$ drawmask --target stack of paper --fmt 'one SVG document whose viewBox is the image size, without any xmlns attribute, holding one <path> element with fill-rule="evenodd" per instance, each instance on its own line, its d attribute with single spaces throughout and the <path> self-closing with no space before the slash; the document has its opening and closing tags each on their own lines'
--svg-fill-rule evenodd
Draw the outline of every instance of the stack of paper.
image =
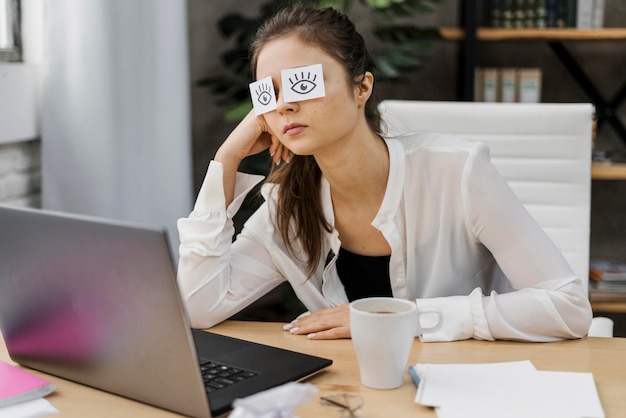
<svg viewBox="0 0 626 418">
<path fill-rule="evenodd" d="M 59 411 L 42 398 L 55 390 L 55 385 L 48 381 L 28 372 L 25 370 L 2 361 L 0 361 L 0 418 L 9 417 L 13 418 L 18 417 L 29 417 L 46 416 L 57 413 Z"/>
<path fill-rule="evenodd" d="M 591 373 L 537 371 L 530 361 L 480 364 L 417 364 L 415 368 L 421 379 L 415 401 L 420 404 L 436 408 L 438 418 L 448 418 L 461 417 L 468 418 L 479 417 L 483 418 L 498 417 L 529 417 L 572 418 L 576 417 L 601 418 L 605 417 Z"/>
</svg>

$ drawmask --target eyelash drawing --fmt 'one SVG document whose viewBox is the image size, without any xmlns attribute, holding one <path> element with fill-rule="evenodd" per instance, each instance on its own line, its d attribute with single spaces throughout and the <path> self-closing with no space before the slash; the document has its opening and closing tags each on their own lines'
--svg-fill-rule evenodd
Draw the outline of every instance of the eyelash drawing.
<svg viewBox="0 0 626 418">
<path fill-rule="evenodd" d="M 312 73 L 308 72 L 306 78 L 304 72 L 301 72 L 301 78 L 299 79 L 297 74 L 294 74 L 294 80 L 291 78 L 289 78 L 289 82 L 293 85 L 289 88 L 296 93 L 301 94 L 308 94 L 318 86 L 315 81 L 318 75 L 314 74 L 311 80 L 311 74 Z"/>
<path fill-rule="evenodd" d="M 263 105 L 265 106 L 265 105 L 269 104 L 272 98 L 271 89 L 270 85 L 265 83 L 261 83 L 263 84 L 260 84 L 256 91 L 257 97 L 258 102 Z"/>
</svg>

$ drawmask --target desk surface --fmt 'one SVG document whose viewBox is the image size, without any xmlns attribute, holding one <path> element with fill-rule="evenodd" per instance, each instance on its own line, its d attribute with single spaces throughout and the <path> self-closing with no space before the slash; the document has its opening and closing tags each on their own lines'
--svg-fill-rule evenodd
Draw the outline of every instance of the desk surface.
<svg viewBox="0 0 626 418">
<path fill-rule="evenodd" d="M 601 401 L 608 418 L 622 416 L 626 405 L 626 339 L 587 338 L 579 340 L 545 343 L 487 342 L 471 340 L 448 343 L 422 343 L 416 339 L 409 359 L 409 363 L 480 363 L 506 361 L 529 360 L 540 370 L 592 372 L 594 377 Z M 328 395 L 340 392 L 360 393 L 364 399 L 363 415 L 369 417 L 436 417 L 435 411 L 414 403 L 415 390 L 407 375 L 404 383 L 400 388 L 392 390 L 376 390 L 363 387 L 360 382 L 356 357 L 350 340 L 314 341 L 282 331 L 282 324 L 271 323 L 228 321 L 210 330 L 218 333 L 333 359 L 334 365 L 308 380 L 320 389 L 319 395 Z M 61 411 L 61 417 L 105 417 L 116 416 L 151 417 L 171 417 L 176 415 L 159 409 L 58 378 L 34 372 L 56 383 L 57 391 L 46 398 Z M 305 417 L 333 416 L 320 405 L 318 397 L 296 411 L 297 415 Z M 4 345 L 0 340 L 0 359 L 10 361 Z"/>
</svg>

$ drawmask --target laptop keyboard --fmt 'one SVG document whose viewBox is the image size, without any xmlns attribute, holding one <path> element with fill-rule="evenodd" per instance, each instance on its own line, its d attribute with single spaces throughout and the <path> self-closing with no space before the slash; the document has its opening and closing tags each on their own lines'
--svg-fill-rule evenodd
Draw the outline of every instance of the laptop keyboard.
<svg viewBox="0 0 626 418">
<path fill-rule="evenodd" d="M 210 361 L 205 361 L 200 364 L 201 373 L 204 381 L 206 392 L 211 393 L 255 376 L 259 373 L 241 369 L 235 367 Z"/>
</svg>

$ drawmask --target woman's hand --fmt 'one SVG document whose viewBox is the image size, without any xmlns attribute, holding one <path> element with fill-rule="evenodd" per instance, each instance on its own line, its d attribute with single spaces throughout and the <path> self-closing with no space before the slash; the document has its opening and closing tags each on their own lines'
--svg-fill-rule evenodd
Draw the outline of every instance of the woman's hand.
<svg viewBox="0 0 626 418">
<path fill-rule="evenodd" d="M 238 165 L 243 158 L 256 154 L 268 149 L 271 156 L 275 164 L 279 164 L 281 160 L 289 161 L 289 152 L 272 132 L 262 116 L 257 116 L 252 109 L 231 133 L 216 153 L 215 160 L 226 164 L 231 163 Z"/>
<path fill-rule="evenodd" d="M 335 307 L 323 309 L 300 317 L 283 327 L 283 329 L 297 335 L 305 335 L 310 339 L 335 339 L 350 338 L 349 304 L 348 303 Z"/>
<path fill-rule="evenodd" d="M 262 116 L 257 116 L 252 109 L 248 114 L 231 133 L 226 140 L 220 147 L 213 160 L 222 164 L 224 172 L 223 176 L 225 204 L 227 208 L 234 198 L 234 194 L 237 170 L 241 162 L 245 157 L 256 154 L 268 149 L 275 164 L 279 164 L 281 160 L 289 162 L 289 151 L 278 139 L 272 132 Z"/>
</svg>

